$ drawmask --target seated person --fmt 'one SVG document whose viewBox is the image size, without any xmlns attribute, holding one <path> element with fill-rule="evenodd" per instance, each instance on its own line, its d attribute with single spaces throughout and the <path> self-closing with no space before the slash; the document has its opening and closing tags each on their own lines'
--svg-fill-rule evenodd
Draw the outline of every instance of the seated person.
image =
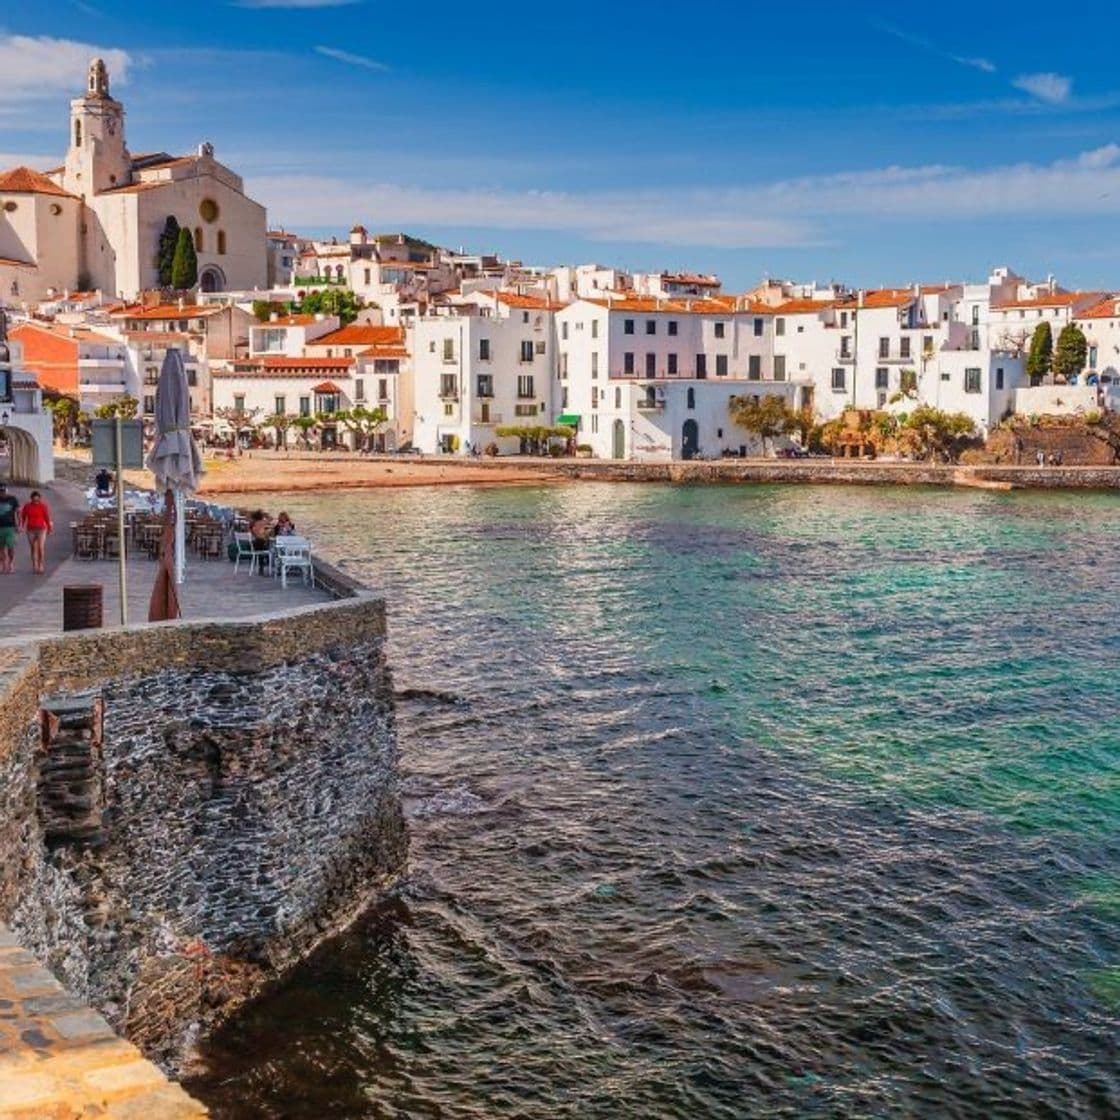
<svg viewBox="0 0 1120 1120">
<path fill-rule="evenodd" d="M 106 497 L 111 496 L 113 489 L 113 477 L 111 473 L 103 467 L 95 477 L 95 481 L 96 493 L 98 497 Z"/>
<path fill-rule="evenodd" d="M 271 531 L 270 517 L 262 510 L 256 510 L 250 515 L 249 530 L 252 541 L 253 551 L 268 553 L 270 549 Z M 259 570 L 261 574 L 265 574 L 266 565 L 262 563 Z"/>
<path fill-rule="evenodd" d="M 296 528 L 288 513 L 283 511 L 278 514 L 277 520 L 272 530 L 272 535 L 276 537 L 291 536 L 296 535 Z"/>
</svg>

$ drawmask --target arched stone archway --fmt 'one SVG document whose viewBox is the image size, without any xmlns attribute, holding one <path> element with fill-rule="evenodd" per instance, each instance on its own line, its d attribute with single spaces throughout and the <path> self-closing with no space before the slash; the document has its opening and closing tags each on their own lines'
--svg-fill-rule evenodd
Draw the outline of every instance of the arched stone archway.
<svg viewBox="0 0 1120 1120">
<path fill-rule="evenodd" d="M 207 265 L 201 271 L 199 277 L 199 287 L 201 292 L 217 292 L 225 290 L 226 280 L 221 269 L 214 265 Z"/>
<path fill-rule="evenodd" d="M 32 484 L 39 483 L 43 477 L 38 445 L 34 437 L 22 429 L 8 425 L 0 427 L 0 434 L 6 443 L 8 451 L 3 477 L 8 481 Z"/>
</svg>

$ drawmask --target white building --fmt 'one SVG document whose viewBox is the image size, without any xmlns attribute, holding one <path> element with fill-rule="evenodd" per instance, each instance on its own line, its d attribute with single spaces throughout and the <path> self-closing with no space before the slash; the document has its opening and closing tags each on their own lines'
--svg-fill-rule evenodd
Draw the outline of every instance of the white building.
<svg viewBox="0 0 1120 1120">
<path fill-rule="evenodd" d="M 791 383 L 783 364 L 773 361 L 773 317 L 769 309 L 732 298 L 671 300 L 631 296 L 619 298 L 577 300 L 556 315 L 559 353 L 557 420 L 577 427 L 577 440 L 602 458 L 680 459 L 761 452 L 761 440 L 732 424 L 728 410 L 731 396 L 779 395 L 796 409 L 811 405 L 811 387 L 805 382 Z"/>
<path fill-rule="evenodd" d="M 8 473 L 9 480 L 35 484 L 45 484 L 53 481 L 54 475 L 52 415 L 43 407 L 42 393 L 35 375 L 20 369 L 21 351 L 18 342 L 8 341 L 5 311 L 0 307 L 0 435 L 7 445 L 9 454 Z"/>
<path fill-rule="evenodd" d="M 555 410 L 556 360 L 554 321 L 558 305 L 546 299 L 507 292 L 493 293 L 475 292 L 441 314 L 417 318 L 409 329 L 414 405 L 413 443 L 424 452 L 464 453 L 496 443 L 503 453 L 517 451 L 518 439 L 496 436 L 499 426 L 553 426 Z"/>
</svg>

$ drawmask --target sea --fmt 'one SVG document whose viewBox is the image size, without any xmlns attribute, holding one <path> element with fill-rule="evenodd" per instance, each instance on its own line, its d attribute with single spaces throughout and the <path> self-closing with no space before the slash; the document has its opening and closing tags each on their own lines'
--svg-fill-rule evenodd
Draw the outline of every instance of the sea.
<svg viewBox="0 0 1120 1120">
<path fill-rule="evenodd" d="M 405 807 L 411 831 L 410 869 L 401 885 L 205 1044 L 205 1070 L 187 1084 L 219 1117 L 640 1120 L 755 1117 L 1120 1118 L 1120 497 L 1109 494 L 916 488 L 583 484 L 494 488 L 444 487 L 247 498 L 291 515 L 319 551 L 387 597 Z"/>
</svg>

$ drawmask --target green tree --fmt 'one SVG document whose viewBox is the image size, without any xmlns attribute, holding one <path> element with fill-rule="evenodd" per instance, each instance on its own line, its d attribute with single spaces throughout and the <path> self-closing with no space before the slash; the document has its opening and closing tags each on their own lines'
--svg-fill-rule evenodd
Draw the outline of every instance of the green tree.
<svg viewBox="0 0 1120 1120">
<path fill-rule="evenodd" d="M 183 228 L 179 232 L 174 253 L 171 272 L 171 286 L 178 291 L 193 288 L 197 282 L 197 257 L 192 237 L 189 229 Z"/>
<path fill-rule="evenodd" d="M 119 416 L 123 419 L 135 419 L 139 409 L 139 401 L 134 397 L 126 396 L 114 401 L 98 406 L 94 411 L 94 416 L 98 419 L 111 419 Z"/>
<path fill-rule="evenodd" d="M 377 433 L 387 420 L 387 413 L 381 409 L 368 409 L 361 405 L 357 405 L 350 409 L 338 412 L 333 417 L 335 421 L 359 437 L 355 444 L 358 450 L 368 450 L 371 437 Z"/>
<path fill-rule="evenodd" d="M 1043 321 L 1036 327 L 1031 339 L 1025 369 L 1033 384 L 1038 384 L 1050 374 L 1053 346 L 1053 342 L 1050 323 Z"/>
<path fill-rule="evenodd" d="M 784 398 L 774 395 L 765 395 L 756 399 L 750 396 L 735 396 L 730 399 L 728 407 L 733 423 L 759 436 L 762 441 L 764 455 L 767 450 L 767 440 L 789 432 L 802 430 L 802 417 L 788 406 Z"/>
<path fill-rule="evenodd" d="M 1053 358 L 1053 371 L 1056 378 L 1063 378 L 1067 381 L 1072 377 L 1080 374 L 1086 365 L 1088 350 L 1086 338 L 1078 326 L 1071 323 L 1064 326 L 1059 335 Z"/>
<path fill-rule="evenodd" d="M 276 302 L 268 300 L 253 300 L 252 305 L 252 312 L 258 321 L 266 323 L 274 312 L 281 315 L 288 313 L 288 304 L 284 302 Z"/>
<path fill-rule="evenodd" d="M 214 408 L 214 415 L 227 421 L 236 433 L 257 426 L 256 418 L 262 410 L 258 407 L 249 409 L 232 407 L 226 407 Z"/>
<path fill-rule="evenodd" d="M 940 458 L 951 461 L 956 459 L 963 447 L 975 433 L 975 422 L 965 413 L 949 413 L 929 405 L 920 405 L 904 417 L 900 417 L 900 428 L 910 433 L 914 450 L 928 459 Z"/>
<path fill-rule="evenodd" d="M 502 425 L 495 428 L 496 437 L 518 438 L 521 444 L 520 453 L 535 455 L 547 454 L 551 439 L 569 440 L 573 434 L 573 429 L 566 426 L 514 425 Z"/>
<path fill-rule="evenodd" d="M 174 216 L 170 215 L 166 220 L 164 227 L 159 237 L 157 258 L 158 262 L 159 282 L 162 287 L 172 287 L 173 262 L 180 232 L 179 224 Z"/>
<path fill-rule="evenodd" d="M 261 426 L 273 429 L 276 434 L 277 447 L 287 449 L 287 430 L 292 426 L 294 418 L 284 413 L 274 413 L 264 418 Z"/>
<path fill-rule="evenodd" d="M 300 433 L 299 438 L 300 443 L 306 448 L 309 447 L 309 437 L 310 433 L 319 423 L 318 419 L 313 416 L 300 416 L 292 418 L 291 425 Z"/>
<path fill-rule="evenodd" d="M 355 321 L 359 311 L 364 305 L 352 290 L 338 288 L 309 292 L 303 297 L 299 310 L 305 314 L 337 315 L 344 326 Z"/>
<path fill-rule="evenodd" d="M 54 394 L 50 395 L 44 394 L 43 406 L 49 410 L 52 416 L 53 432 L 55 439 L 61 442 L 63 446 L 69 446 L 73 439 L 75 430 L 79 421 L 79 406 L 77 401 L 70 397 Z"/>
</svg>

